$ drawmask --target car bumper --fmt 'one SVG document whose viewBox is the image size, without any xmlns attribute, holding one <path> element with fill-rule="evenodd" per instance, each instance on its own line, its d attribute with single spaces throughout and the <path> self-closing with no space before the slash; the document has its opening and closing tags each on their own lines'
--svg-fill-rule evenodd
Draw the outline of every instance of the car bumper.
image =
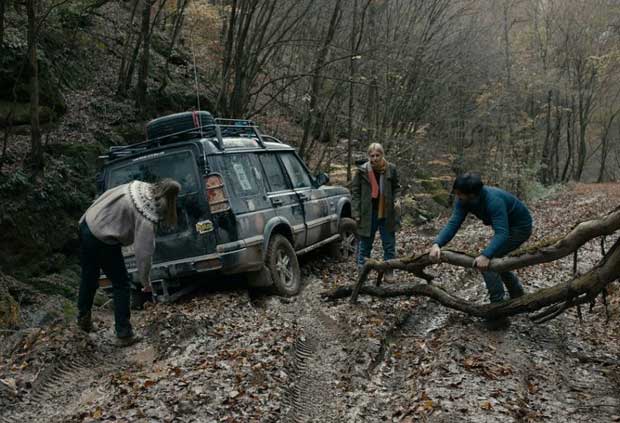
<svg viewBox="0 0 620 423">
<path fill-rule="evenodd" d="M 216 271 L 223 274 L 234 274 L 260 270 L 263 264 L 262 259 L 262 252 L 259 245 L 249 246 L 241 246 L 229 245 L 228 248 L 218 246 L 218 252 L 200 256 L 153 264 L 150 276 L 152 280 L 164 279 L 168 280 L 181 278 L 196 275 L 207 272 L 212 272 Z M 128 268 L 128 272 L 134 283 L 139 283 L 137 271 L 133 257 L 126 257 L 125 261 Z M 110 287 L 111 283 L 104 274 L 98 283 L 102 287 Z"/>
</svg>

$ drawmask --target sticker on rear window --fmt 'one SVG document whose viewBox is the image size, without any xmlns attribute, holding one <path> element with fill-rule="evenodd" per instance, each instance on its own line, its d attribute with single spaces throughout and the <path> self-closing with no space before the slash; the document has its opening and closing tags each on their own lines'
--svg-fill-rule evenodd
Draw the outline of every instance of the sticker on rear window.
<svg viewBox="0 0 620 423">
<path fill-rule="evenodd" d="M 233 169 L 234 169 L 241 187 L 244 191 L 251 191 L 252 187 L 249 180 L 244 168 L 242 164 L 238 163 L 234 163 L 233 165 Z"/>
</svg>

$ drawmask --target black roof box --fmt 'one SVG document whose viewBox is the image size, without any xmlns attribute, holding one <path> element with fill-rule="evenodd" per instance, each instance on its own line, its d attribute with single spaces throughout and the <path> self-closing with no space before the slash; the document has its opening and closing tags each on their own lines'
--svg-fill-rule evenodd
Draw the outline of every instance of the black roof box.
<svg viewBox="0 0 620 423">
<path fill-rule="evenodd" d="M 215 124 L 215 120 L 209 111 L 192 111 L 178 113 L 157 118 L 147 123 L 145 129 L 147 141 L 151 141 L 183 133 L 186 133 L 194 128 L 199 131 L 201 127 Z"/>
</svg>

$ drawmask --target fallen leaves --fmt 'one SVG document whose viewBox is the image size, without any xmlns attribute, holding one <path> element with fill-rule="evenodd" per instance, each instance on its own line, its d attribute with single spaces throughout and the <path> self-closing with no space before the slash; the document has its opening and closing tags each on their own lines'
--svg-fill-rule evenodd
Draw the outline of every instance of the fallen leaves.
<svg viewBox="0 0 620 423">
<path fill-rule="evenodd" d="M 505 366 L 492 362 L 490 354 L 482 354 L 468 357 L 463 360 L 463 367 L 469 371 L 474 371 L 488 379 L 496 380 L 502 377 L 512 375 L 513 371 L 509 366 Z"/>
</svg>

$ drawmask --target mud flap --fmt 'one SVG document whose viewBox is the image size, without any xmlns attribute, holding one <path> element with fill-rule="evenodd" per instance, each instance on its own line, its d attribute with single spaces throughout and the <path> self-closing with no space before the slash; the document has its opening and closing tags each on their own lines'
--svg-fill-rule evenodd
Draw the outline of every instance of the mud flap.
<svg viewBox="0 0 620 423">
<path fill-rule="evenodd" d="M 247 274 L 248 283 L 250 287 L 259 288 L 271 287 L 273 285 L 273 281 L 269 270 L 264 264 L 261 270 L 256 272 L 251 272 Z"/>
<path fill-rule="evenodd" d="M 151 281 L 153 299 L 158 302 L 165 303 L 170 303 L 195 290 L 198 288 L 198 283 L 186 283 L 182 288 L 179 280 L 173 279 L 170 280 L 166 279 L 160 279 Z M 172 293 L 170 291 L 171 288 L 180 288 Z"/>
</svg>

